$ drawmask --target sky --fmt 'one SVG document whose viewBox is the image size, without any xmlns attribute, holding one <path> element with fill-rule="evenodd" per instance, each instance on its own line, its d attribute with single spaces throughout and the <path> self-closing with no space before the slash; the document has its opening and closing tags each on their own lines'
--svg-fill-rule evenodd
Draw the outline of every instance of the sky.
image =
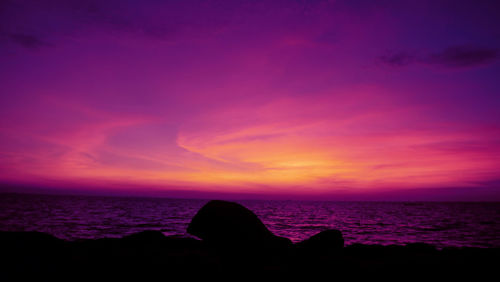
<svg viewBox="0 0 500 282">
<path fill-rule="evenodd" d="M 0 4 L 0 182 L 13 187 L 43 187 L 65 192 L 78 191 L 187 197 L 227 195 L 264 198 L 319 199 L 379 199 L 500 200 L 500 3 L 496 1 L 235 1 L 2 0 Z"/>
</svg>

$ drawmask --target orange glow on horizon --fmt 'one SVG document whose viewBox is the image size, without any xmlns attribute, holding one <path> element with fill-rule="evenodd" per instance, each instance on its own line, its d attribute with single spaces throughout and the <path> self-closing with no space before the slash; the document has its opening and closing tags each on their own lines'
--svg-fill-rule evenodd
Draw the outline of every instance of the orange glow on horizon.
<svg viewBox="0 0 500 282">
<path fill-rule="evenodd" d="M 440 144 L 462 140 L 472 142 L 480 136 L 454 130 L 410 130 L 404 127 L 407 122 L 404 117 L 398 120 L 392 119 L 390 114 L 350 115 L 346 118 L 339 118 L 338 113 L 328 111 L 329 105 L 316 103 L 308 105 L 306 99 L 286 99 L 261 108 L 241 107 L 236 111 L 208 113 L 181 128 L 177 135 L 176 142 L 177 151 L 173 159 L 170 151 L 153 150 L 149 154 L 142 146 L 135 150 L 106 145 L 110 138 L 118 132 L 147 125 L 156 120 L 140 119 L 124 120 L 119 122 L 110 120 L 93 127 L 86 126 L 64 138 L 43 138 L 49 142 L 62 142 L 68 150 L 49 166 L 44 166 L 43 170 L 19 166 L 20 171 L 36 176 L 69 181 L 77 179 L 92 181 L 120 181 L 125 183 L 152 184 L 161 186 L 184 185 L 208 190 L 213 189 L 232 192 L 259 190 L 274 192 L 284 190 L 294 194 L 305 189 L 310 193 L 330 192 L 348 188 L 352 191 L 396 187 L 431 187 L 437 185 L 465 185 L 493 169 L 497 163 L 481 150 L 470 150 L 449 151 L 440 149 Z M 402 129 L 389 134 L 374 132 L 372 124 L 385 124 Z M 113 163 L 98 162 L 93 155 L 103 148 Z M 242 116 L 252 117 L 252 122 L 245 121 Z M 299 104 L 308 106 L 298 112 Z M 353 127 L 358 128 L 354 134 L 349 129 Z M 36 158 L 49 158 L 39 154 Z"/>
</svg>

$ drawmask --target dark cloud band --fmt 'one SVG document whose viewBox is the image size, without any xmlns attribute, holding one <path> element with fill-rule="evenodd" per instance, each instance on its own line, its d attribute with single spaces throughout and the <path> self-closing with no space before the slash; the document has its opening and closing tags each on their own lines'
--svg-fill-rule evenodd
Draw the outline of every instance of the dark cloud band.
<svg viewBox="0 0 500 282">
<path fill-rule="evenodd" d="M 447 48 L 442 51 L 421 56 L 414 55 L 406 52 L 398 52 L 386 54 L 379 57 L 378 60 L 381 64 L 393 67 L 401 67 L 417 63 L 444 67 L 449 68 L 465 68 L 486 65 L 494 62 L 498 57 L 498 49 L 472 46 L 453 46 Z"/>
</svg>

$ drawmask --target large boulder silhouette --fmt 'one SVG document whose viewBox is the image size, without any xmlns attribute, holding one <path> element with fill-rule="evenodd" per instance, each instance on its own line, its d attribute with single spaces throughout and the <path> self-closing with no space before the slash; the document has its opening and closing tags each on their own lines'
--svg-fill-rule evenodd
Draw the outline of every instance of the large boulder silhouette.
<svg viewBox="0 0 500 282">
<path fill-rule="evenodd" d="M 333 229 L 329 229 L 320 232 L 305 240 L 300 242 L 295 245 L 298 250 L 304 252 L 318 254 L 323 254 L 328 255 L 336 252 L 344 247 L 344 240 L 341 231 Z"/>
<path fill-rule="evenodd" d="M 291 245 L 291 241 L 287 238 L 275 236 L 261 221 L 252 211 L 237 203 L 218 200 L 214 200 L 209 202 L 199 210 L 190 223 L 187 230 L 188 233 L 200 238 L 204 241 L 221 246 L 233 246 L 237 245 L 242 246 L 285 247 Z"/>
</svg>

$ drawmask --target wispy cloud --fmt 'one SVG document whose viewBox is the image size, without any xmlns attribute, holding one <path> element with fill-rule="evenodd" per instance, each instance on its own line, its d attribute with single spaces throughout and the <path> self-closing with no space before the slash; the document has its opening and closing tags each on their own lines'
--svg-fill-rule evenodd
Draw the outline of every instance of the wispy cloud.
<svg viewBox="0 0 500 282">
<path fill-rule="evenodd" d="M 392 67 L 402 67 L 414 64 L 421 64 L 454 69 L 474 67 L 486 65 L 493 63 L 498 58 L 499 50 L 495 48 L 491 48 L 474 46 L 451 46 L 439 52 L 425 54 L 420 56 L 405 51 L 388 53 L 378 57 L 377 61 L 382 64 Z"/>
<path fill-rule="evenodd" d="M 496 60 L 498 56 L 498 49 L 488 48 L 469 46 L 453 46 L 446 49 L 442 51 L 437 53 L 431 54 L 426 58 L 425 57 L 423 61 L 429 64 L 438 65 L 447 67 L 452 68 L 457 68 L 472 67 L 489 64 Z"/>
<path fill-rule="evenodd" d="M 405 66 L 415 62 L 415 56 L 405 52 L 399 52 L 397 53 L 390 53 L 380 56 L 378 59 L 381 63 L 389 66 L 398 67 Z"/>
<path fill-rule="evenodd" d="M 45 46 L 48 46 L 49 44 L 45 42 L 35 35 L 22 33 L 14 33 L 10 32 L 8 33 L 4 33 L 4 36 L 10 41 L 23 47 L 30 49 L 38 49 Z"/>
</svg>

